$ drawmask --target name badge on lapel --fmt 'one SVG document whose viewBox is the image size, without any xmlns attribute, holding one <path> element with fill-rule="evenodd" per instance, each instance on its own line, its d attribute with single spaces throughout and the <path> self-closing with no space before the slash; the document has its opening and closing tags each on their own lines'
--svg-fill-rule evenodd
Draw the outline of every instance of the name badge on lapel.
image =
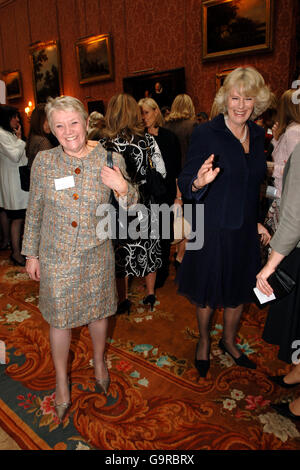
<svg viewBox="0 0 300 470">
<path fill-rule="evenodd" d="M 75 183 L 73 175 L 69 176 L 60 178 L 57 178 L 54 180 L 55 184 L 55 189 L 57 190 L 61 190 L 71 188 L 75 186 Z"/>
</svg>

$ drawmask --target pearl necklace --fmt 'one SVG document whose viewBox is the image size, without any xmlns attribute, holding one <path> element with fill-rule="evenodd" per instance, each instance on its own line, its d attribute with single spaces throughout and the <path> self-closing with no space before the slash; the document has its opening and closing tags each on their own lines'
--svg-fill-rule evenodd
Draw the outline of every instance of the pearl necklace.
<svg viewBox="0 0 300 470">
<path fill-rule="evenodd" d="M 238 139 L 242 145 L 246 140 L 248 135 L 248 127 L 249 126 L 245 125 L 245 128 L 243 136 L 239 139 Z M 226 125 L 229 130 L 233 133 L 229 126 L 228 121 L 228 117 L 226 116 L 224 116 L 224 120 Z"/>
</svg>

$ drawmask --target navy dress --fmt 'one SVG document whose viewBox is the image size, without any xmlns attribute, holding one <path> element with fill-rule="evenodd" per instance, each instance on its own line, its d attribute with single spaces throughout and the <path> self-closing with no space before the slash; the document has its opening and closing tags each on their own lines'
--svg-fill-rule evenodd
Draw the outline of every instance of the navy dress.
<svg viewBox="0 0 300 470">
<path fill-rule="evenodd" d="M 202 248 L 197 250 L 187 249 L 177 276 L 178 292 L 186 296 L 200 307 L 234 307 L 253 300 L 253 289 L 256 284 L 256 276 L 260 268 L 260 252 L 257 225 L 259 218 L 259 202 L 260 186 L 263 181 L 266 170 L 266 163 L 264 153 L 264 130 L 251 121 L 248 122 L 250 134 L 250 144 L 249 153 L 245 154 L 243 146 L 225 125 L 223 113 L 214 119 L 197 127 L 193 133 L 185 167 L 179 177 L 179 188 L 185 197 L 197 203 L 204 204 L 204 221 L 197 221 L 198 224 L 204 223 L 204 243 Z M 213 182 L 197 192 L 192 192 L 192 184 L 201 165 L 213 152 L 217 158 L 221 171 Z M 195 230 L 195 219 L 193 219 L 193 229 Z"/>
</svg>

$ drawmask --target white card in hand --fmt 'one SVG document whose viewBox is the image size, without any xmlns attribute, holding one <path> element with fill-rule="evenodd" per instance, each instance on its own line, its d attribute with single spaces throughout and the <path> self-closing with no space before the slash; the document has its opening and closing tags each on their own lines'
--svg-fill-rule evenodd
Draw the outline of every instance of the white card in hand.
<svg viewBox="0 0 300 470">
<path fill-rule="evenodd" d="M 73 175 L 69 176 L 60 178 L 57 178 L 54 180 L 55 184 L 55 189 L 58 190 L 66 189 L 71 188 L 75 186 L 75 183 Z"/>
<path fill-rule="evenodd" d="M 6 359 L 5 355 L 6 357 L 5 351 L 6 349 L 4 341 L 0 341 L 0 364 L 4 364 L 6 363 L 5 359 Z"/>
<path fill-rule="evenodd" d="M 258 288 L 254 287 L 256 288 L 253 289 L 260 303 L 262 304 L 270 301 L 276 299 L 276 298 L 273 292 L 270 296 L 267 296 L 261 292 Z"/>
</svg>

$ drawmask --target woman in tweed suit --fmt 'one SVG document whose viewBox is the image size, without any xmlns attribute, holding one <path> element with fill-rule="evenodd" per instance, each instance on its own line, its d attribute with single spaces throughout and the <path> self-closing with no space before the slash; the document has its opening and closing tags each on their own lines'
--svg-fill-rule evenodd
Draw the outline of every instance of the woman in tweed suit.
<svg viewBox="0 0 300 470">
<path fill-rule="evenodd" d="M 40 281 L 40 300 L 39 307 L 45 320 L 50 323 L 50 340 L 53 360 L 56 373 L 56 408 L 59 419 L 63 419 L 70 405 L 70 398 L 67 374 L 67 364 L 72 328 L 88 324 L 93 343 L 96 386 L 107 394 L 109 379 L 104 357 L 108 317 L 115 313 L 117 305 L 114 268 L 114 255 L 111 239 L 97 239 L 96 232 L 97 219 L 96 210 L 99 205 L 108 203 L 112 189 L 123 206 L 127 207 L 137 202 L 137 192 L 124 178 L 122 174 L 126 175 L 124 160 L 119 154 L 113 153 L 114 169 L 106 167 L 106 152 L 100 143 L 87 140 L 87 114 L 81 102 L 75 98 L 62 96 L 50 101 L 45 108 L 50 127 L 60 144 L 58 147 L 38 153 L 33 163 L 31 174 L 31 183 L 22 252 L 26 257 L 26 270 L 32 280 Z"/>
</svg>

